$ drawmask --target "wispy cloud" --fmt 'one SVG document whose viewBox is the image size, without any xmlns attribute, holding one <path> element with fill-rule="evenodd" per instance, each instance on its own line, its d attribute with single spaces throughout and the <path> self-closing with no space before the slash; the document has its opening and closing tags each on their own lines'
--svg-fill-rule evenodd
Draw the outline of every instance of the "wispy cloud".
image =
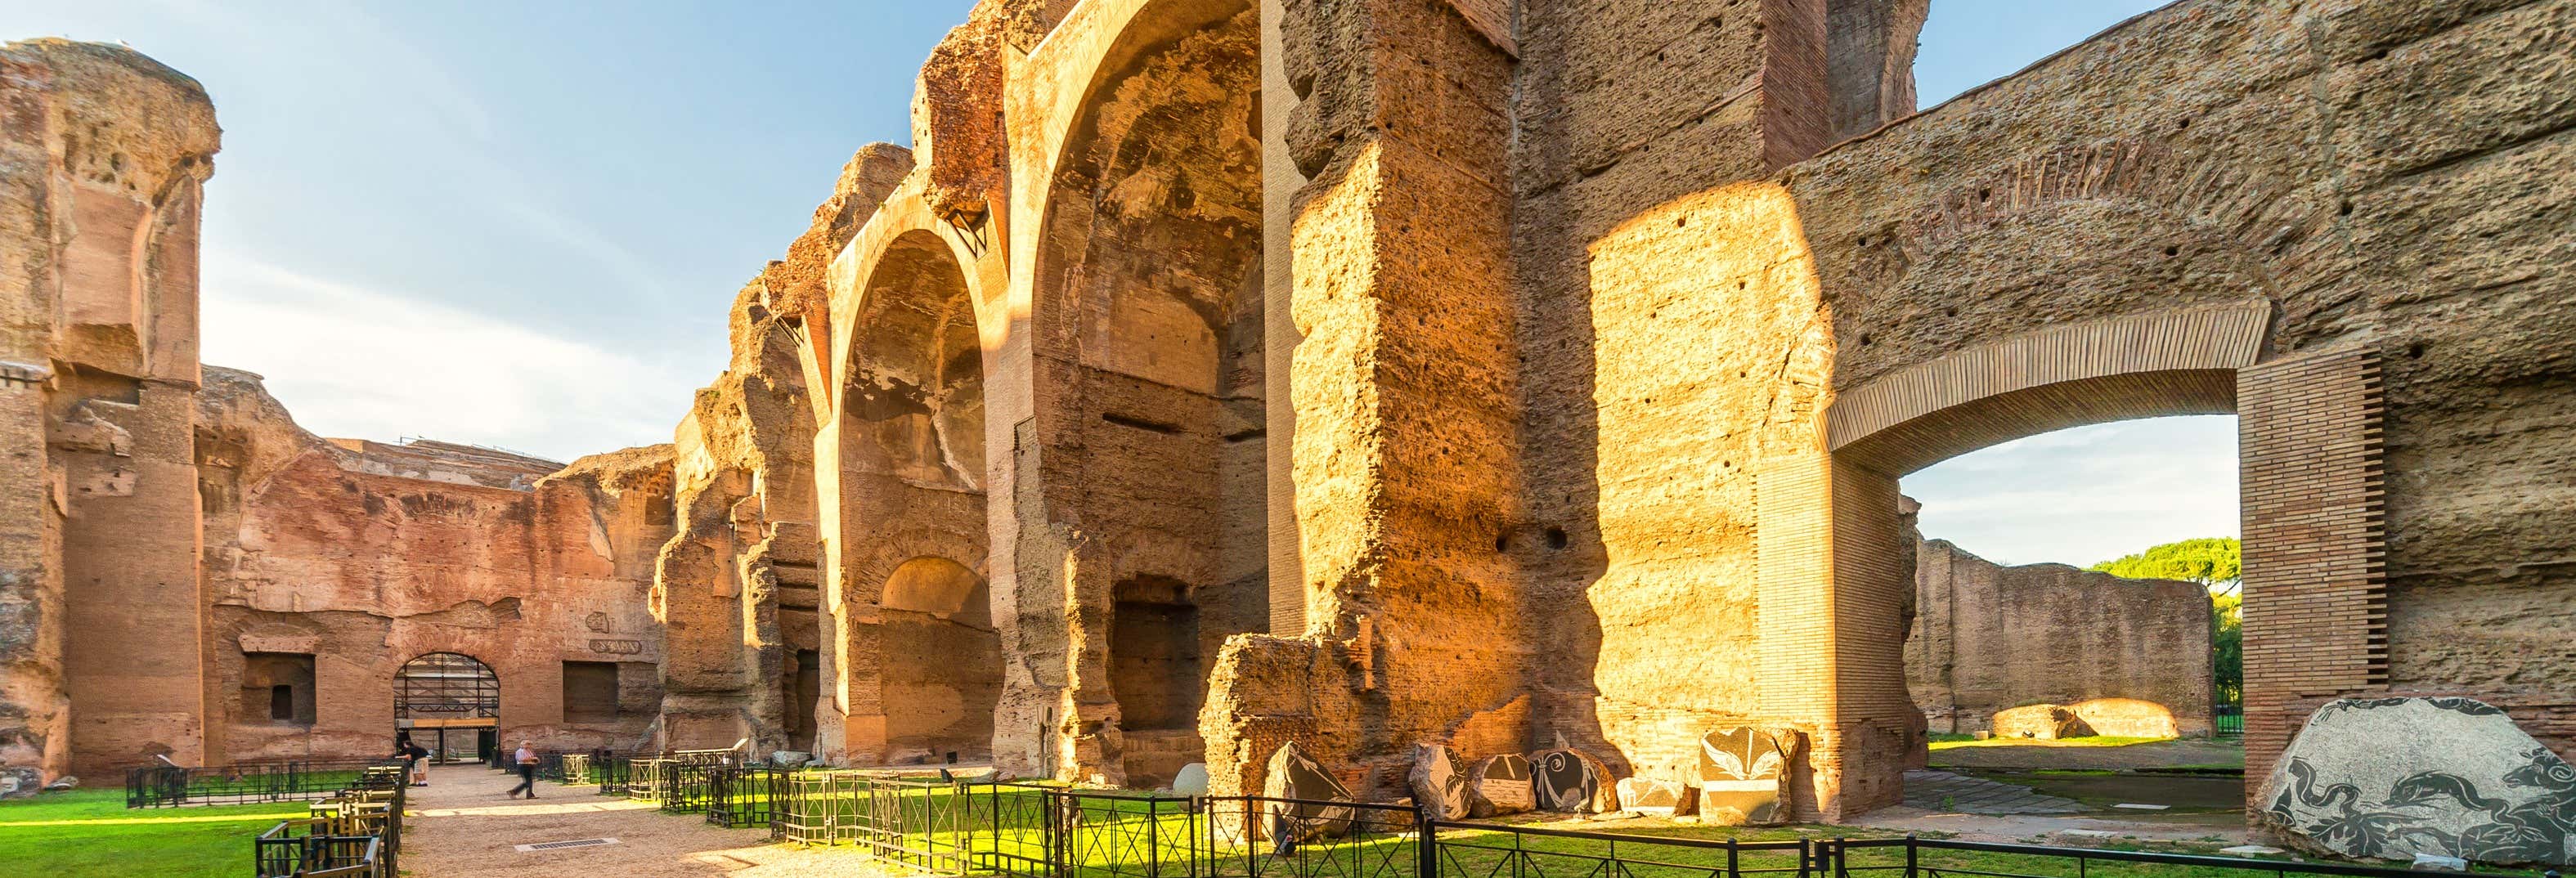
<svg viewBox="0 0 2576 878">
<path fill-rule="evenodd" d="M 1948 539 L 1969 551 L 2004 564 L 2051 561 L 2081 566 L 2131 553 L 2154 544 L 2193 537 L 2237 535 L 2239 525 L 2234 417 L 2214 416 L 2134 420 L 2059 431 L 2001 444 L 1908 475 L 1902 489 L 1923 504 L 1919 526 L 1927 537 Z"/>
<path fill-rule="evenodd" d="M 386 439 L 416 436 L 499 446 L 562 460 L 625 446 L 666 441 L 704 375 L 686 374 L 592 341 L 543 333 L 508 321 L 427 301 L 415 292 L 370 289 L 308 275 L 221 251 L 208 251 L 204 260 L 204 358 L 209 363 L 257 371 L 306 428 L 325 435 Z"/>
</svg>

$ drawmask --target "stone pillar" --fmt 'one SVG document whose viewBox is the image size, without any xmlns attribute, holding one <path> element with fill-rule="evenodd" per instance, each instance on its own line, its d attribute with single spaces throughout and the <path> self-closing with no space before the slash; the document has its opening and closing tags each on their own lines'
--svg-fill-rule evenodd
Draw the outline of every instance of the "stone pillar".
<svg viewBox="0 0 2576 878">
<path fill-rule="evenodd" d="M 183 762 L 208 760 L 205 699 L 203 620 L 209 608 L 199 588 L 199 504 L 193 446 L 198 386 L 197 289 L 199 206 L 218 138 L 210 102 L 198 83 L 127 48 L 45 39 L 9 44 L 0 56 L 0 204 L 19 221 L 1 223 L 0 264 L 10 281 L 0 289 L 0 443 L 16 474 L 0 508 L 0 652 L 0 702 L 26 717 L 0 752 L 0 774 L 24 779 L 23 759 L 47 777 L 65 770 L 94 774 L 162 754 Z"/>
<path fill-rule="evenodd" d="M 1298 568 L 1296 604 L 1274 591 L 1274 630 L 1302 617 L 1304 638 L 1237 636 L 1221 654 L 1201 723 L 1215 785 L 1230 789 L 1257 781 L 1252 745 L 1287 729 L 1312 729 L 1300 746 L 1356 779 L 1374 775 L 1388 790 L 1354 790 L 1364 796 L 1393 794 L 1415 740 L 1446 740 L 1499 724 L 1515 738 L 1526 724 L 1521 610 L 1510 559 L 1495 543 L 1515 521 L 1518 399 L 1508 252 L 1510 196 L 1504 178 L 1510 60 L 1502 47 L 1445 4 L 1371 0 L 1345 4 L 1270 3 L 1263 16 L 1289 96 L 1267 95 L 1266 140 L 1309 183 L 1265 204 L 1268 236 L 1287 235 L 1287 281 L 1296 345 L 1288 367 L 1294 441 L 1270 441 L 1292 455 Z M 1292 182 L 1273 154 L 1266 159 L 1273 181 Z M 1253 679 L 1278 672 L 1297 675 L 1295 684 Z"/>
<path fill-rule="evenodd" d="M 1294 461 L 1295 409 L 1291 404 L 1294 355 L 1302 336 L 1292 317 L 1294 268 L 1292 258 L 1295 194 L 1308 182 L 1286 150 L 1287 122 L 1299 100 L 1287 77 L 1281 28 L 1284 11 L 1280 0 L 1264 0 L 1261 11 L 1263 252 L 1264 357 L 1265 432 L 1270 634 L 1285 637 L 1304 635 L 1307 621 L 1295 497 Z"/>
</svg>

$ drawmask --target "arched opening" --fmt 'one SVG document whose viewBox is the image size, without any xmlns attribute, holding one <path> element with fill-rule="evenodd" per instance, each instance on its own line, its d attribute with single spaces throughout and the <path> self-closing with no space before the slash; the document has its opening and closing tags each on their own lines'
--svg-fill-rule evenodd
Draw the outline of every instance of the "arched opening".
<svg viewBox="0 0 2576 878">
<path fill-rule="evenodd" d="M 951 762 L 987 759 L 991 753 L 992 716 L 1002 689 L 1000 640 L 991 618 L 989 592 L 984 578 L 954 560 L 924 556 L 903 562 L 886 581 L 881 599 L 884 689 L 889 757 L 895 763 Z"/>
<path fill-rule="evenodd" d="M 895 238 L 869 272 L 843 389 L 840 494 L 845 580 L 854 584 L 839 612 L 854 620 L 842 645 L 854 736 L 846 743 L 858 757 L 912 763 L 989 758 L 1002 661 L 981 569 L 988 555 L 983 354 L 972 293 L 958 259 L 937 233 L 922 229 Z"/>
<path fill-rule="evenodd" d="M 1078 694 L 1078 702 L 1113 696 L 1120 715 L 1109 724 L 1062 722 L 1059 734 L 1120 736 L 1097 749 L 1119 755 L 1128 785 L 1154 785 L 1202 755 L 1195 717 L 1205 684 L 1200 663 L 1231 633 L 1264 630 L 1268 619 L 1258 24 L 1254 4 L 1218 1 L 1153 5 L 1127 28 L 1070 131 L 1047 203 L 1037 273 L 1037 342 L 1041 368 L 1040 408 L 1052 471 L 1078 472 L 1082 483 L 1050 511 L 1106 549 L 1105 569 L 1076 587 L 1073 612 L 1094 637 L 1074 644 L 1082 680 L 1106 680 L 1113 691 Z"/>
<path fill-rule="evenodd" d="M 1996 814 L 2084 814 L 2149 823 L 2242 820 L 2244 752 L 2235 699 L 2242 683 L 2228 668 L 2239 594 L 2237 418 L 2224 414 L 2120 420 L 2029 435 L 1941 461 L 1902 478 L 1905 553 L 1911 553 L 1914 595 L 1905 659 L 1906 685 L 1927 729 L 1925 764 L 1906 775 L 1906 802 L 1928 810 Z"/>
<path fill-rule="evenodd" d="M 488 760 L 499 746 L 500 690 L 495 672 L 482 661 L 460 653 L 434 652 L 414 658 L 400 667 L 393 678 L 396 736 L 419 744 L 430 751 L 435 762 Z"/>
<path fill-rule="evenodd" d="M 1972 451 L 2072 427 L 2175 415 L 2235 414 L 2243 613 L 2243 760 L 2245 777 L 2263 777 L 2319 694 L 2383 686 L 2387 674 L 2384 554 L 2380 508 L 2379 367 L 2375 352 L 2360 346 L 2327 346 L 2296 352 L 2266 351 L 2273 306 L 2264 299 L 2129 314 L 2034 330 L 1883 372 L 1838 394 L 1824 416 L 1830 460 L 1830 493 L 1784 480 L 1778 500 L 1791 513 L 1821 499 L 1831 509 L 1814 550 L 1828 554 L 1839 664 L 1831 683 L 1843 721 L 1819 748 L 1845 765 L 1838 787 L 1819 786 L 1848 813 L 1895 804 L 1906 795 L 1900 767 L 1924 763 L 1925 718 L 1906 689 L 1906 632 L 1920 609 L 1898 479 Z M 2184 604 L 2207 599 L 2205 585 L 2181 585 Z M 1815 582 L 1781 570 L 1783 586 Z"/>
</svg>

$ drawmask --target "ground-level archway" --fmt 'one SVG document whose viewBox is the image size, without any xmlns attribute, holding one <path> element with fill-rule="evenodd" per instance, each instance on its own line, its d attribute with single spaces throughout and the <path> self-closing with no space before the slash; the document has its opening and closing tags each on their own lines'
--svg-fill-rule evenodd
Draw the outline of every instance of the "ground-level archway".
<svg viewBox="0 0 2576 878">
<path fill-rule="evenodd" d="M 431 652 L 409 660 L 396 671 L 393 680 L 396 734 L 429 749 L 435 762 L 489 760 L 499 747 L 500 685 L 493 668 L 478 659 L 455 652 Z"/>
<path fill-rule="evenodd" d="M 1002 680 L 1001 643 L 992 619 L 989 589 L 984 578 L 962 564 L 944 557 L 924 556 L 904 561 L 885 579 L 879 600 L 883 698 L 887 706 L 886 738 L 888 760 L 900 764 L 979 761 L 990 757 L 994 710 L 998 704 Z"/>
<path fill-rule="evenodd" d="M 1902 609 L 1914 585 L 1899 556 L 1898 477 L 1943 459 L 2011 439 L 2082 424 L 2146 416 L 2235 412 L 2239 417 L 2239 464 L 2245 576 L 2246 743 L 2248 776 L 2261 776 L 2305 713 L 2332 695 L 2381 685 L 2385 674 L 2384 584 L 2380 580 L 2378 386 L 2375 353 L 2355 347 L 2283 353 L 2267 349 L 2270 303 L 2257 302 L 2154 312 L 2038 330 L 1917 364 L 1846 391 L 1827 409 L 1824 453 L 1771 461 L 1763 474 L 1762 617 L 1791 629 L 1777 636 L 1812 645 L 1766 658 L 1766 688 L 1806 686 L 1833 696 L 1814 700 L 1799 719 L 1816 729 L 1813 784 L 1818 811 L 1833 818 L 1893 804 L 1901 794 L 1901 770 L 1921 741 L 1905 685 Z"/>
</svg>

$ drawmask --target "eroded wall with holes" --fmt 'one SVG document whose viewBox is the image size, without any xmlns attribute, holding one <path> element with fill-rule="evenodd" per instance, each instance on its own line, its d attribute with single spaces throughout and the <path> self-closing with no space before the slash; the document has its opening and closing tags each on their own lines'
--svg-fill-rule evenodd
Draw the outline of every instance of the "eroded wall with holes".
<svg viewBox="0 0 2576 878">
<path fill-rule="evenodd" d="M 197 496 L 189 462 L 190 426 L 198 386 L 196 266 L 200 203 L 218 138 L 211 105 L 199 83 L 127 48 L 43 38 L 0 47 L 0 302 L 0 795 L 29 794 L 67 772 L 89 775 L 163 753 L 182 760 L 201 758 L 205 716 L 198 660 Z"/>
<path fill-rule="evenodd" d="M 402 664 L 430 652 L 455 652 L 483 661 L 499 678 L 501 734 L 549 749 L 645 747 L 661 702 L 662 630 L 647 609 L 655 554 L 672 535 L 670 446 L 652 446 L 583 458 L 569 466 L 466 446 L 398 445 L 320 439 L 298 427 L 253 374 L 209 367 L 195 427 L 197 481 L 205 512 L 207 743 L 210 762 L 372 756 L 390 751 L 395 722 L 393 677 Z M 308 656 L 313 670 L 309 709 L 277 717 L 257 684 L 262 656 Z M 566 662 L 614 664 L 618 689 L 609 715 L 566 716 Z"/>
<path fill-rule="evenodd" d="M 2267 4 L 2200 0 L 2167 7 L 1949 104 L 1833 150 L 1787 174 L 1837 341 L 1833 385 L 1842 391 L 2013 332 L 2253 298 L 2270 310 L 2260 360 L 2332 359 L 2305 386 L 2352 385 L 2352 403 L 2314 416 L 2257 420 L 2249 409 L 2290 404 L 2280 395 L 2248 396 L 2240 375 L 2237 402 L 2264 431 L 2246 438 L 2248 541 L 2270 513 L 2253 493 L 2257 470 L 2306 472 L 2311 494 L 2349 483 L 2350 565 L 2325 577 L 2359 615 L 2323 619 L 2277 607 L 2279 659 L 2334 645 L 2340 671 L 2302 676 L 2248 699 L 2273 698 L 2272 740 L 2284 740 L 2316 698 L 2342 691 L 2467 692 L 2509 708 L 2524 727 L 2563 752 L 2570 750 L 2571 656 L 2527 644 L 2566 640 L 2576 582 L 2554 561 L 2570 553 L 2567 461 L 2529 452 L 2569 441 L 2563 410 L 2576 384 L 2576 352 L 2562 331 L 2576 316 L 2566 276 L 2554 268 L 2575 218 L 2562 175 L 2576 113 L 2576 68 L 2551 48 L 2576 21 L 2576 3 Z M 2262 440 L 2314 427 L 2344 440 L 2285 449 Z M 2260 628 L 2267 594 L 2250 571 L 2247 618 Z M 2292 529 L 2287 540 L 2321 540 L 2328 531 Z M 2332 463 L 2346 448 L 2382 457 Z M 2385 547 L 2385 583 L 2369 555 Z"/>
</svg>

